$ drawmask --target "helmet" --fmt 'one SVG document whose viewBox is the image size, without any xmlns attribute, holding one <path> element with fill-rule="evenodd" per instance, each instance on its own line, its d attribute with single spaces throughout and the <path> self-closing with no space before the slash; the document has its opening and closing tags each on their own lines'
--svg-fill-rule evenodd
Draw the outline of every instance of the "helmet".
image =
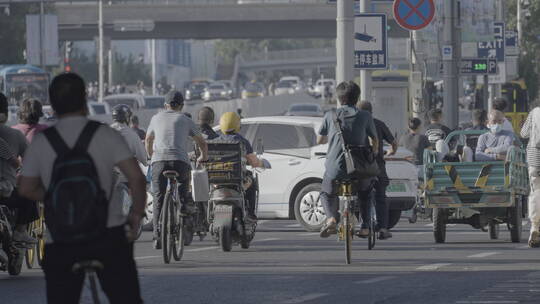
<svg viewBox="0 0 540 304">
<path fill-rule="evenodd" d="M 231 112 L 226 112 L 221 116 L 220 121 L 220 126 L 221 132 L 225 134 L 230 133 L 238 133 L 240 130 L 240 117 L 237 113 Z"/>
<path fill-rule="evenodd" d="M 125 104 L 119 104 L 114 107 L 112 111 L 112 117 L 113 121 L 118 122 L 125 123 L 129 123 L 130 120 L 132 115 L 132 112 L 129 106 Z"/>
<path fill-rule="evenodd" d="M 206 106 L 200 109 L 198 113 L 198 118 L 201 123 L 207 123 L 209 124 L 213 122 L 215 118 L 215 114 L 212 108 Z"/>
<path fill-rule="evenodd" d="M 173 107 L 176 107 L 184 104 L 184 99 L 183 95 L 180 92 L 172 90 L 166 95 L 165 100 L 165 104 L 167 104 Z"/>
</svg>

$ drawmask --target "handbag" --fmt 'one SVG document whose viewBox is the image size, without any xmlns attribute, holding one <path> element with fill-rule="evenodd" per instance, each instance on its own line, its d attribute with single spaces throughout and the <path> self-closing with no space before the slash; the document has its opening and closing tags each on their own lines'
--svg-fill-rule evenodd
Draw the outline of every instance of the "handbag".
<svg viewBox="0 0 540 304">
<path fill-rule="evenodd" d="M 335 128 L 341 142 L 344 155 L 346 169 L 347 175 L 352 175 L 360 179 L 375 177 L 380 174 L 380 170 L 376 160 L 376 158 L 371 147 L 367 146 L 350 146 L 346 145 L 343 135 L 343 131 L 339 120 L 336 113 L 334 111 L 333 119 Z"/>
</svg>

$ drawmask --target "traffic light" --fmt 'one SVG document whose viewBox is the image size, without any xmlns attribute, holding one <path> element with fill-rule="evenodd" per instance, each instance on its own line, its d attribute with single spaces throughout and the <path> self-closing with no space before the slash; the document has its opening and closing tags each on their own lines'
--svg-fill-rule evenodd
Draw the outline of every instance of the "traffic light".
<svg viewBox="0 0 540 304">
<path fill-rule="evenodd" d="M 64 63 L 64 71 L 67 72 L 71 72 L 70 59 L 70 55 L 72 51 L 73 43 L 72 41 L 66 41 L 65 44 Z"/>
</svg>

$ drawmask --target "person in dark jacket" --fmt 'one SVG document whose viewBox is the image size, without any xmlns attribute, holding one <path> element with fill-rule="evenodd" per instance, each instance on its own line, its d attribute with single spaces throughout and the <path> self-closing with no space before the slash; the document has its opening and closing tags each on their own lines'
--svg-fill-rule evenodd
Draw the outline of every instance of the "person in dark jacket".
<svg viewBox="0 0 540 304">
<path fill-rule="evenodd" d="M 206 140 L 211 140 L 216 138 L 220 136 L 213 130 L 212 126 L 214 123 L 215 118 L 215 114 L 212 108 L 205 106 L 199 110 L 198 115 L 199 125 L 201 132 Z"/>
</svg>

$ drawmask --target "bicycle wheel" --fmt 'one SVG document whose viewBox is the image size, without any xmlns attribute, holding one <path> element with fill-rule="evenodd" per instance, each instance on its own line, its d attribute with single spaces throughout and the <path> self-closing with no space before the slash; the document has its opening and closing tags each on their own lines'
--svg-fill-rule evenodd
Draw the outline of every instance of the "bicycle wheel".
<svg viewBox="0 0 540 304">
<path fill-rule="evenodd" d="M 25 262 L 28 269 L 32 269 L 33 267 L 36 254 L 36 248 L 34 245 L 33 248 L 26 249 L 25 256 Z M 29 224 L 27 229 L 28 233 L 31 237 L 37 238 L 36 228 L 38 224 L 36 219 L 36 221 L 32 222 Z"/>
<path fill-rule="evenodd" d="M 349 211 L 347 211 L 344 216 L 343 228 L 345 229 L 345 244 L 346 260 L 346 264 L 350 264 L 351 263 L 352 243 L 352 228 L 353 228 L 351 224 L 351 215 Z"/>
<path fill-rule="evenodd" d="M 171 192 L 167 191 L 164 202 L 161 212 L 161 237 L 163 256 L 164 263 L 169 264 L 173 249 L 171 233 L 171 227 L 174 227 L 171 222 L 172 216 L 171 217 L 170 206 L 172 205 L 171 196 Z"/>
<path fill-rule="evenodd" d="M 370 203 L 369 212 L 369 220 L 368 227 L 369 231 L 368 242 L 368 249 L 371 250 L 374 248 L 376 241 L 376 213 L 375 208 L 373 204 L 373 202 Z"/>
<path fill-rule="evenodd" d="M 46 237 L 46 229 L 45 222 L 42 215 L 41 215 L 39 221 L 38 219 L 39 227 L 37 235 L 38 233 L 38 241 L 36 245 L 36 256 L 38 264 L 41 268 L 43 262 Z"/>
<path fill-rule="evenodd" d="M 171 209 L 172 213 L 175 218 L 175 222 L 173 238 L 174 242 L 173 243 L 173 256 L 176 261 L 180 261 L 183 255 L 184 250 L 185 236 L 185 218 L 181 215 L 180 208 L 175 204 L 171 204 L 173 205 Z"/>
</svg>

